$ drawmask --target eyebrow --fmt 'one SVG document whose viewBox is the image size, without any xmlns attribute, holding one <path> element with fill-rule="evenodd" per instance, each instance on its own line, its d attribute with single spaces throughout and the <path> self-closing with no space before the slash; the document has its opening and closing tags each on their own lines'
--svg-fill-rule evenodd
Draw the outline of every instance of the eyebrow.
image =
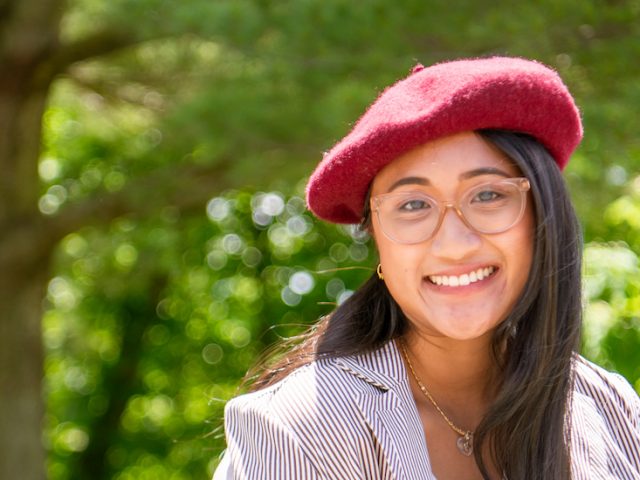
<svg viewBox="0 0 640 480">
<path fill-rule="evenodd" d="M 463 173 L 459 175 L 459 180 L 466 180 L 483 175 L 498 175 L 506 178 L 510 178 L 513 176 L 504 171 L 494 167 L 483 167 L 475 169 Z M 423 177 L 412 176 L 402 178 L 392 184 L 388 191 L 388 193 L 401 186 L 410 184 L 413 185 L 430 186 L 431 182 L 427 178 Z"/>
<path fill-rule="evenodd" d="M 459 177 L 459 179 L 464 180 L 483 175 L 498 175 L 508 178 L 514 176 L 500 169 L 493 167 L 483 167 L 462 173 Z"/>
</svg>

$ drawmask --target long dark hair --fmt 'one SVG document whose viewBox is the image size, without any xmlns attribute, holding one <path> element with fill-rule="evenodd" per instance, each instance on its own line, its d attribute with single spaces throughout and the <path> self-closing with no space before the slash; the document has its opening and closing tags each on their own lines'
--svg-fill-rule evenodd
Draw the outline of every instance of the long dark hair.
<svg viewBox="0 0 640 480">
<path fill-rule="evenodd" d="M 578 348 L 581 331 L 581 265 L 582 243 L 581 231 L 562 176 L 552 157 L 543 146 L 529 135 L 499 130 L 479 130 L 481 136 L 508 156 L 530 181 L 536 220 L 534 256 L 528 280 L 515 307 L 495 331 L 492 340 L 493 354 L 500 373 L 500 388 L 495 399 L 474 434 L 475 460 L 484 478 L 490 478 L 482 452 L 488 452 L 497 469 L 509 479 L 569 479 L 571 471 L 570 458 L 570 425 L 566 414 L 570 404 L 573 384 L 572 358 Z M 283 378 L 296 368 L 319 357 L 339 357 L 373 350 L 406 332 L 407 320 L 384 284 L 374 274 L 346 301 L 325 317 L 294 346 L 267 367 L 253 384 L 254 390 L 263 388 Z M 370 220 L 367 200 L 363 214 L 363 228 L 368 227 Z"/>
</svg>

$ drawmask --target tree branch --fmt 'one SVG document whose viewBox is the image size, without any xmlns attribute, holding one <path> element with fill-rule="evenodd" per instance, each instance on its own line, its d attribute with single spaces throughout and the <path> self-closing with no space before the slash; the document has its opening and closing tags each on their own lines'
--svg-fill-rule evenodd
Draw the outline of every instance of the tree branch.
<svg viewBox="0 0 640 480">
<path fill-rule="evenodd" d="M 58 239 L 87 225 L 104 224 L 120 216 L 129 215 L 144 217 L 167 206 L 174 207 L 184 214 L 204 207 L 204 203 L 217 192 L 228 186 L 225 176 L 230 162 L 222 161 L 212 166 L 191 165 L 179 167 L 168 167 L 130 181 L 122 191 L 98 194 L 81 202 L 69 205 L 51 219 L 51 231 Z"/>
<path fill-rule="evenodd" d="M 77 62 L 100 56 L 106 55 L 125 48 L 139 44 L 150 39 L 135 36 L 129 31 L 110 30 L 101 31 L 80 40 L 70 43 L 61 45 L 52 59 L 52 70 L 57 74 L 65 70 L 71 65 Z"/>
<path fill-rule="evenodd" d="M 143 218 L 166 207 L 174 207 L 183 215 L 199 210 L 203 212 L 206 201 L 218 192 L 228 187 L 230 182 L 226 175 L 231 162 L 224 158 L 214 165 L 189 165 L 178 167 L 165 168 L 131 180 L 124 189 L 113 193 L 102 192 L 79 202 L 66 206 L 58 214 L 48 217 L 34 215 L 18 224 L 2 226 L 3 235 L 0 239 L 0 268 L 4 269 L 19 263 L 25 265 L 36 263 L 47 257 L 60 239 L 68 234 L 90 225 L 105 224 L 120 216 L 127 215 Z"/>
</svg>

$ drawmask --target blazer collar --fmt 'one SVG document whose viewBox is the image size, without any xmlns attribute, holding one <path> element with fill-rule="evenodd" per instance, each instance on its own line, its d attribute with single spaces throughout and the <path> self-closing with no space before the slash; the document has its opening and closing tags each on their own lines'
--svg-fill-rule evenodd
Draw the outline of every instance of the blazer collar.
<svg viewBox="0 0 640 480">
<path fill-rule="evenodd" d="M 377 388 L 361 389 L 355 396 L 355 400 L 364 419 L 379 443 L 382 454 L 398 479 L 427 480 L 435 480 L 431 470 L 424 432 L 409 385 L 402 357 L 394 341 L 390 341 L 379 349 L 363 354 L 339 358 L 335 360 L 337 366 Z"/>
<path fill-rule="evenodd" d="M 400 353 L 394 340 L 391 340 L 378 349 L 358 355 L 336 358 L 336 364 L 342 369 L 350 372 L 365 381 L 383 390 L 400 389 L 406 387 L 408 390 L 408 384 L 406 370 Z"/>
</svg>

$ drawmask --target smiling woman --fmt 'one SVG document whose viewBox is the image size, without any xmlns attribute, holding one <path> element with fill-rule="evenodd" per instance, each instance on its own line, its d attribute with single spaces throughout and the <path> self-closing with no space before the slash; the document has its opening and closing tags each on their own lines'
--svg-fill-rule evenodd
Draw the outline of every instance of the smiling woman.
<svg viewBox="0 0 640 480">
<path fill-rule="evenodd" d="M 359 290 L 313 329 L 304 341 L 267 369 L 254 385 L 254 391 L 228 402 L 225 415 L 228 449 L 214 479 L 499 479 L 640 478 L 640 400 L 625 379 L 586 361 L 578 353 L 581 323 L 581 232 L 560 171 L 583 136 L 579 112 L 557 73 L 538 63 L 522 59 L 497 57 L 449 62 L 426 68 L 418 66 L 410 76 L 387 89 L 360 119 L 352 131 L 326 155 L 310 179 L 307 191 L 308 206 L 319 218 L 338 223 L 360 223 L 374 238 L 380 260 L 377 271 Z"/>
</svg>

